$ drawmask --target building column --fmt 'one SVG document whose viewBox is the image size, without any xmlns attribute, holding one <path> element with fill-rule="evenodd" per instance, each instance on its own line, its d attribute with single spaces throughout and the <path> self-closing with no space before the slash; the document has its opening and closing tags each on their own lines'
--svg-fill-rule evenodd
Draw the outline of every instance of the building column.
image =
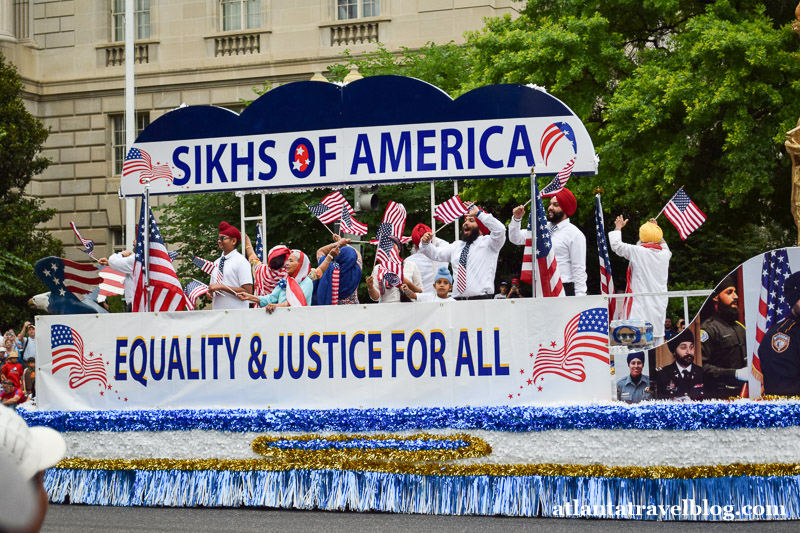
<svg viewBox="0 0 800 533">
<path fill-rule="evenodd" d="M 16 39 L 14 29 L 14 11 L 13 0 L 0 0 L 0 41 L 9 41 L 16 42 Z"/>
</svg>

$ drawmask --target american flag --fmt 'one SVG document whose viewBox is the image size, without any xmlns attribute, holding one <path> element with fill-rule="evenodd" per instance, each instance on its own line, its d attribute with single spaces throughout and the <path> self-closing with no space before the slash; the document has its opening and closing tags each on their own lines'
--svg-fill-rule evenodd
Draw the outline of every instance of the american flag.
<svg viewBox="0 0 800 533">
<path fill-rule="evenodd" d="M 358 221 L 345 209 L 342 213 L 340 228 L 344 232 L 356 235 L 364 235 L 368 233 L 368 226 Z"/>
<path fill-rule="evenodd" d="M 680 189 L 667 204 L 664 209 L 664 214 L 673 224 L 678 230 L 683 241 L 705 221 L 706 216 L 688 196 L 684 190 Z"/>
<path fill-rule="evenodd" d="M 133 312 L 158 311 L 172 311 L 183 310 L 186 306 L 186 302 L 182 287 L 177 277 L 173 264 L 168 255 L 166 247 L 159 231 L 151 209 L 142 201 L 136 244 L 136 256 L 133 276 L 135 288 L 133 307 Z M 151 291 L 148 309 L 145 304 L 144 265 L 145 250 L 144 245 L 145 216 L 149 217 L 149 284 Z"/>
<path fill-rule="evenodd" d="M 758 352 L 758 348 L 767 330 L 773 325 L 787 317 L 791 316 L 791 307 L 784 298 L 783 286 L 786 279 L 792 274 L 786 249 L 778 249 L 764 254 L 762 265 L 761 287 L 756 327 L 755 345 L 752 358 L 751 368 L 753 376 L 763 382 Z"/>
<path fill-rule="evenodd" d="M 162 178 L 172 182 L 173 178 L 172 172 L 168 164 L 157 164 L 153 167 L 151 156 L 145 151 L 134 147 L 129 151 L 123 164 L 123 178 L 138 171 L 140 183 L 144 183 L 145 178 L 153 180 Z"/>
<path fill-rule="evenodd" d="M 525 283 L 532 284 L 533 282 L 532 267 L 532 241 L 531 234 L 532 236 L 531 218 L 529 215 L 529 221 L 527 227 L 526 237 L 525 241 L 522 266 L 520 280 Z"/>
<path fill-rule="evenodd" d="M 313 206 L 307 206 L 310 211 L 324 224 L 335 222 L 341 218 L 343 210 L 346 208 L 352 216 L 354 210 L 339 191 L 335 191 L 324 197 L 320 203 Z"/>
<path fill-rule="evenodd" d="M 468 208 L 464 204 L 458 194 L 443 203 L 436 206 L 434 216 L 436 219 L 446 224 L 454 221 L 468 212 Z"/>
<path fill-rule="evenodd" d="M 385 222 L 380 224 L 377 235 L 378 239 L 378 248 L 376 254 L 376 260 L 379 265 L 383 265 L 388 271 L 401 276 L 402 261 L 395 247 L 395 243 L 392 239 L 392 228 L 391 224 Z"/>
<path fill-rule="evenodd" d="M 533 368 L 533 382 L 535 383 L 546 374 L 554 374 L 578 382 L 583 382 L 586 376 L 584 365 L 584 358 L 588 357 L 596 359 L 608 365 L 609 361 L 608 336 L 609 325 L 607 308 L 594 308 L 582 312 L 574 316 L 567 324 L 564 330 L 564 340 L 561 348 L 556 348 L 557 344 L 555 340 L 547 345 L 540 347 L 536 355 Z"/>
<path fill-rule="evenodd" d="M 259 221 L 257 224 L 257 234 L 255 247 L 254 252 L 259 260 L 264 260 L 263 254 L 264 250 L 263 239 L 262 225 Z"/>
<path fill-rule="evenodd" d="M 538 192 L 538 184 L 534 178 L 534 186 L 537 220 L 535 229 L 536 233 L 536 260 L 533 264 L 537 271 L 536 282 L 534 288 L 534 297 L 551 297 L 564 296 L 565 293 L 557 263 L 552 247 L 550 233 L 547 228 L 545 213 L 542 200 Z"/>
<path fill-rule="evenodd" d="M 595 217 L 597 237 L 597 242 L 600 270 L 601 294 L 615 294 L 615 291 L 606 237 L 603 214 L 600 195 L 596 194 L 596 208 Z M 616 298 L 608 298 L 608 307 L 610 316 L 614 317 L 616 306 Z"/>
<path fill-rule="evenodd" d="M 213 271 L 215 267 L 215 263 L 196 256 L 192 259 L 192 263 L 199 268 L 205 273 L 210 275 Z"/>
<path fill-rule="evenodd" d="M 174 262 L 177 258 L 179 254 L 179 252 L 175 251 L 169 251 L 168 254 L 170 261 Z"/>
<path fill-rule="evenodd" d="M 557 122 L 548 126 L 543 133 L 540 142 L 540 149 L 542 157 L 546 166 L 550 156 L 557 145 L 563 138 L 572 144 L 573 150 L 577 155 L 577 145 L 574 132 L 571 126 L 564 122 Z"/>
<path fill-rule="evenodd" d="M 53 292 L 59 293 L 60 296 L 65 296 L 67 291 L 76 294 L 88 294 L 95 290 L 101 282 L 100 272 L 94 265 L 79 263 L 67 259 L 55 258 L 41 273 L 44 277 L 45 282 L 54 286 Z"/>
<path fill-rule="evenodd" d="M 95 257 L 93 255 L 94 245 L 94 241 L 90 239 L 84 239 L 80 234 L 74 222 L 70 221 L 70 225 L 76 235 L 83 245 L 85 249 L 80 251 L 82 251 L 91 257 Z"/>
<path fill-rule="evenodd" d="M 381 227 L 385 224 L 391 224 L 391 234 L 403 243 L 407 243 L 411 240 L 410 237 L 404 237 L 403 234 L 406 222 L 406 211 L 404 205 L 391 201 L 390 201 L 386 208 L 382 221 Z M 380 228 L 377 237 L 369 242 L 372 244 L 377 244 L 380 237 Z"/>
<path fill-rule="evenodd" d="M 102 281 L 99 287 L 100 289 L 99 294 L 104 296 L 123 295 L 124 293 L 124 285 L 125 275 L 109 267 L 107 267 L 99 272 Z"/>
<path fill-rule="evenodd" d="M 184 289 L 184 293 L 186 296 L 190 309 L 194 309 L 196 305 L 197 298 L 204 294 L 208 293 L 208 286 L 200 281 L 194 279 L 186 285 Z"/>
<path fill-rule="evenodd" d="M 396 273 L 388 270 L 379 264 L 377 267 L 376 277 L 380 293 L 383 294 L 387 288 L 396 287 L 400 287 L 403 282 L 402 278 Z"/>
<path fill-rule="evenodd" d="M 572 158 L 550 183 L 540 193 L 542 197 L 550 197 L 559 193 L 566 185 L 572 173 L 576 159 L 577 158 Z"/>
<path fill-rule="evenodd" d="M 74 389 L 92 381 L 99 381 L 104 387 L 108 386 L 104 361 L 101 357 L 93 358 L 91 351 L 88 357 L 84 355 L 84 345 L 81 336 L 73 329 L 65 325 L 51 325 L 52 371 L 53 375 L 63 368 L 69 369 L 69 387 Z"/>
</svg>

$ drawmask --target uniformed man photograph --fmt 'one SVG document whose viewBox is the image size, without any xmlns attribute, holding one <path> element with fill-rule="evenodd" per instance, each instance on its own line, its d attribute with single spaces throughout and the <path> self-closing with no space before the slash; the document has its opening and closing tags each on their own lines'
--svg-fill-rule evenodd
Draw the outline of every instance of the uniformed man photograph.
<svg viewBox="0 0 800 533">
<path fill-rule="evenodd" d="M 784 282 L 784 298 L 791 307 L 791 315 L 773 325 L 766 332 L 759 346 L 758 350 L 763 378 L 763 394 L 768 395 L 795 396 L 800 395 L 800 272 L 795 272 Z"/>
<path fill-rule="evenodd" d="M 656 369 L 656 398 L 661 399 L 685 399 L 700 400 L 704 398 L 703 387 L 703 369 L 694 364 L 695 356 L 694 335 L 691 329 L 687 329 L 666 343 L 674 359 L 672 364 Z"/>
<path fill-rule="evenodd" d="M 627 355 L 627 360 L 629 371 L 629 375 L 621 379 L 617 383 L 617 399 L 629 403 L 638 403 L 652 398 L 649 377 L 643 374 L 645 362 L 645 356 L 644 352 L 632 352 Z"/>
<path fill-rule="evenodd" d="M 745 327 L 740 321 L 738 288 L 735 274 L 731 274 L 718 285 L 703 311 L 700 335 L 703 357 L 704 391 L 705 397 L 723 399 L 741 396 L 743 388 L 746 384 L 750 374 L 747 365 Z"/>
</svg>

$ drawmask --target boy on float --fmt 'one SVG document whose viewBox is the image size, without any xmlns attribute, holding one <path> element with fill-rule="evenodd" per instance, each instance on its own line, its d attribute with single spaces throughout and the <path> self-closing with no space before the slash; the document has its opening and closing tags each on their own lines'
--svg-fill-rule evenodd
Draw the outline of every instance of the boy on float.
<svg viewBox="0 0 800 533">
<path fill-rule="evenodd" d="M 401 286 L 402 291 L 412 300 L 423 302 L 430 302 L 455 301 L 455 299 L 449 296 L 452 289 L 453 279 L 447 267 L 440 267 L 434 277 L 434 294 L 426 292 L 419 293 L 413 292 L 406 283 Z"/>
</svg>

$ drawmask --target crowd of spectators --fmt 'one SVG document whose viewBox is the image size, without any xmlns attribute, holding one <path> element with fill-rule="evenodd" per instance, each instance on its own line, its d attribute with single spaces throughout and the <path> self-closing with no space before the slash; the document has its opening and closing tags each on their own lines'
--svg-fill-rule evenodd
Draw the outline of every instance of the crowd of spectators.
<svg viewBox="0 0 800 533">
<path fill-rule="evenodd" d="M 0 349 L 0 389 L 0 403 L 14 409 L 19 405 L 29 401 L 34 402 L 36 393 L 35 379 L 36 333 L 36 326 L 26 321 L 18 334 L 12 329 L 7 330 L 3 337 L 3 345 Z"/>
</svg>

